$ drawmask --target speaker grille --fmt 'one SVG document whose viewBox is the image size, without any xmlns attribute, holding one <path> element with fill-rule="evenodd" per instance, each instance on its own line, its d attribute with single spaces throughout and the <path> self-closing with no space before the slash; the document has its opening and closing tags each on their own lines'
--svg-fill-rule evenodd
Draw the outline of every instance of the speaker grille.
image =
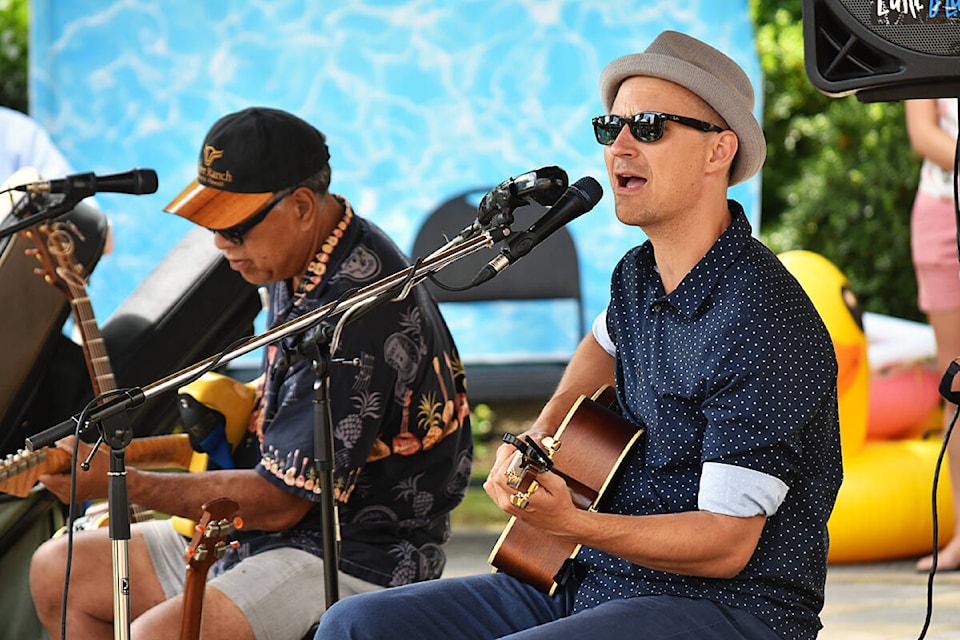
<svg viewBox="0 0 960 640">
<path fill-rule="evenodd" d="M 884 40 L 910 50 L 929 55 L 956 57 L 960 56 L 960 8 L 955 0 L 839 0 L 843 7 L 866 28 Z"/>
</svg>

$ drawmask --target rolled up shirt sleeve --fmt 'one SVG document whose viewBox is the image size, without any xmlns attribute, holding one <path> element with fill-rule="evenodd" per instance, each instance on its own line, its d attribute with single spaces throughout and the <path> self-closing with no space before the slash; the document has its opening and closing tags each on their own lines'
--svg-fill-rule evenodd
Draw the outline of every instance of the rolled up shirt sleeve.
<svg viewBox="0 0 960 640">
<path fill-rule="evenodd" d="M 705 511 L 738 517 L 751 517 L 762 514 L 768 517 L 776 513 L 785 498 L 789 487 L 781 480 L 773 476 L 743 467 L 714 462 L 706 462 L 703 466 L 699 489 L 698 508 Z"/>
</svg>

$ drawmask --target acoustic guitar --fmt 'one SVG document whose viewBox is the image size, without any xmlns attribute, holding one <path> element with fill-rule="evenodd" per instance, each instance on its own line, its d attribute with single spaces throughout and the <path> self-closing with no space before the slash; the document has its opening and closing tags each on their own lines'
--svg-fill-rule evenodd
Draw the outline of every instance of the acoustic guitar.
<svg viewBox="0 0 960 640">
<path fill-rule="evenodd" d="M 541 472 L 552 471 L 564 479 L 578 508 L 594 511 L 622 461 L 643 431 L 611 409 L 615 400 L 613 390 L 605 386 L 591 397 L 581 396 L 569 411 L 554 436 L 541 440 L 542 449 L 534 443 L 516 443 L 516 437 L 504 440 L 520 445 L 519 463 L 508 483 L 518 490 L 518 494 L 528 496 L 535 492 L 538 485 L 536 478 Z M 581 545 L 564 541 L 515 517 L 510 518 L 489 556 L 489 562 L 494 568 L 534 586 L 543 592 L 552 595 L 557 588 L 559 576 L 566 562 L 576 557 Z"/>
<path fill-rule="evenodd" d="M 202 506 L 203 513 L 196 525 L 193 537 L 185 552 L 187 567 L 179 640 L 197 640 L 200 636 L 203 600 L 207 575 L 212 564 L 222 557 L 228 548 L 237 544 L 228 542 L 229 533 L 242 527 L 242 520 L 236 515 L 239 508 L 238 504 L 230 498 L 222 497 L 206 503 Z"/>
<path fill-rule="evenodd" d="M 49 283 L 62 291 L 69 302 L 90 378 L 94 397 L 116 390 L 116 383 L 104 341 L 94 314 L 92 305 L 86 290 L 86 276 L 83 268 L 75 258 L 76 241 L 84 239 L 80 230 L 71 221 L 55 220 L 41 223 L 20 232 L 34 242 L 34 248 L 24 252 L 35 256 L 43 266 L 34 270 Z M 74 528 L 80 530 L 102 526 L 107 523 L 108 513 L 101 505 L 94 505 L 90 512 L 74 522 Z M 132 521 L 141 521 L 153 517 L 152 512 L 134 504 L 130 504 L 130 516 Z M 12 464 L 11 468 L 22 468 L 31 466 L 32 459 L 19 452 L 20 460 Z M 69 469 L 69 465 L 55 471 L 65 471 Z"/>
<path fill-rule="evenodd" d="M 24 251 L 29 255 L 35 255 L 43 266 L 34 270 L 49 283 L 62 291 L 67 298 L 81 339 L 81 345 L 91 380 L 95 397 L 117 388 L 103 338 L 96 321 L 90 299 L 87 294 L 84 269 L 75 259 L 75 238 L 83 239 L 80 230 L 70 221 L 55 221 L 43 223 L 20 232 L 34 242 L 35 248 Z"/>
</svg>

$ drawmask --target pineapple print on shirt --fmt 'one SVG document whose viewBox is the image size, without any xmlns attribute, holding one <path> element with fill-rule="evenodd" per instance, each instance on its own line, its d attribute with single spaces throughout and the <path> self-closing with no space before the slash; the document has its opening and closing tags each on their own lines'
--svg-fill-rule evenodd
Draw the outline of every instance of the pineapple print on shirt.
<svg viewBox="0 0 960 640">
<path fill-rule="evenodd" d="M 362 435 L 363 427 L 363 420 L 367 418 L 379 420 L 382 415 L 382 395 L 377 392 L 364 391 L 351 399 L 352 404 L 357 407 L 359 412 L 345 416 L 336 426 L 334 430 L 334 438 L 340 442 L 342 446 L 336 448 L 335 455 L 335 466 L 339 469 L 343 469 L 348 466 L 350 451 Z"/>
<path fill-rule="evenodd" d="M 411 501 L 413 513 L 415 517 L 422 517 L 426 515 L 431 511 L 434 501 L 434 497 L 432 493 L 425 491 L 418 491 L 417 485 L 423 473 L 410 477 L 400 481 L 396 489 L 399 499 Z"/>
</svg>

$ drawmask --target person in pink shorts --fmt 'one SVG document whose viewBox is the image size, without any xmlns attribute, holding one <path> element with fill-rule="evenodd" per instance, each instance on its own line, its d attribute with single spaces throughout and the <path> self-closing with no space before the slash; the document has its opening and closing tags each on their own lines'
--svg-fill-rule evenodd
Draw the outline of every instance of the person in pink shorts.
<svg viewBox="0 0 960 640">
<path fill-rule="evenodd" d="M 918 288 L 918 306 L 926 315 L 935 335 L 937 368 L 944 372 L 952 361 L 960 356 L 960 252 L 958 244 L 954 187 L 956 179 L 954 165 L 958 128 L 957 99 L 924 99 L 906 101 L 906 123 L 911 146 L 923 159 L 918 190 L 911 216 L 911 250 Z M 955 513 L 960 513 L 960 439 L 952 438 L 948 444 L 949 471 L 954 491 Z M 938 554 L 939 570 L 960 570 L 960 536 L 955 536 Z M 953 416 L 956 406 L 944 402 L 944 431 Z M 917 570 L 929 571 L 933 557 L 928 555 L 917 562 Z"/>
</svg>

